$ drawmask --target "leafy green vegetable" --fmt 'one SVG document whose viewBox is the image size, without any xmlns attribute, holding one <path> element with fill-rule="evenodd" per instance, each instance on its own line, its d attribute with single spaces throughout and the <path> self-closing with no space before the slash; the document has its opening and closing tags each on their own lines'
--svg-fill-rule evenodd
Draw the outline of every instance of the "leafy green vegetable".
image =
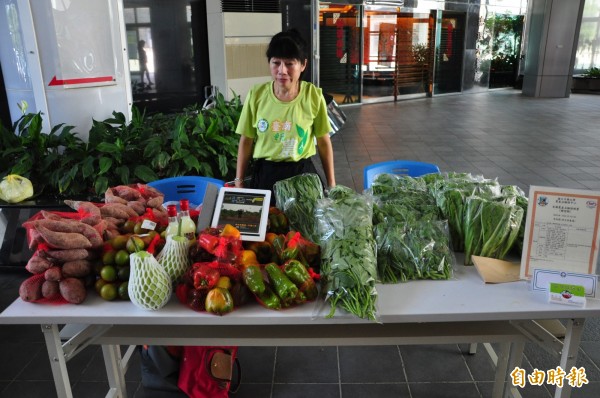
<svg viewBox="0 0 600 398">
<path fill-rule="evenodd" d="M 329 197 L 319 201 L 315 211 L 322 250 L 321 274 L 327 295 L 325 300 L 330 302 L 331 309 L 327 317 L 334 316 L 337 305 L 360 318 L 376 320 L 376 301 L 377 293 L 375 287 L 377 275 L 377 267 L 375 249 L 375 243 L 372 231 L 372 199 L 368 196 L 359 194 L 346 187 L 338 186 L 330 190 Z"/>
<path fill-rule="evenodd" d="M 421 178 L 415 178 L 411 177 L 386 173 L 382 173 L 377 175 L 373 181 L 370 189 L 373 195 L 383 200 L 393 199 L 398 192 L 407 190 L 418 191 L 427 191 L 427 183 Z"/>
<path fill-rule="evenodd" d="M 515 204 L 516 205 L 523 209 L 523 216 L 515 242 L 513 246 L 517 251 L 519 256 L 522 254 L 523 244 L 525 233 L 526 216 L 527 212 L 528 204 L 528 198 L 524 192 L 518 187 L 513 185 L 502 186 L 502 196 L 504 199 L 505 203 Z"/>
<path fill-rule="evenodd" d="M 476 255 L 494 258 L 503 259 L 512 247 L 518 235 L 523 217 L 523 211 L 521 207 L 500 201 L 488 200 L 473 196 L 466 199 L 466 206 L 464 227 L 465 233 L 465 265 L 472 264 L 471 255 Z"/>
<path fill-rule="evenodd" d="M 440 213 L 434 199 L 429 192 L 407 189 L 407 190 L 396 192 L 395 199 L 385 200 L 377 200 L 374 205 L 373 214 L 373 223 L 376 224 L 386 221 L 395 221 L 400 222 L 418 220 L 436 220 L 440 219 Z"/>
<path fill-rule="evenodd" d="M 291 229 L 298 231 L 301 235 L 314 242 L 318 242 L 318 236 L 314 213 L 317 201 L 324 198 L 324 193 L 321 181 L 317 174 L 310 173 L 306 173 L 276 182 L 273 188 L 276 200 L 276 206 L 285 213 L 288 219 Z"/>
<path fill-rule="evenodd" d="M 377 245 L 377 253 L 378 275 L 382 283 L 390 283 L 418 279 L 449 279 L 452 275 L 452 269 L 455 259 L 450 246 L 447 221 L 414 221 L 403 223 L 382 223 L 374 226 L 374 234 Z"/>
</svg>

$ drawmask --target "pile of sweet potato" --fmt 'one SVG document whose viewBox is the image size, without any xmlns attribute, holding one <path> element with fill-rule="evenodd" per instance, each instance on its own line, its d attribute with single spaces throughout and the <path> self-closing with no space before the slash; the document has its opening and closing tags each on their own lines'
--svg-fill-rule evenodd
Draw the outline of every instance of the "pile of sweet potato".
<svg viewBox="0 0 600 398">
<path fill-rule="evenodd" d="M 119 229 L 129 220 L 142 217 L 151 219 L 161 224 L 167 224 L 167 212 L 162 207 L 164 197 L 162 193 L 144 184 L 133 184 L 113 187 L 108 189 L 105 194 L 105 203 L 94 203 L 86 201 L 65 200 L 66 204 L 78 212 L 68 213 L 56 213 L 42 210 L 22 225 L 27 231 L 29 247 L 34 253 L 25 268 L 34 275 L 22 283 L 19 292 L 20 296 L 24 301 L 37 302 L 44 300 L 64 300 L 69 303 L 78 304 L 84 301 L 87 294 L 86 287 L 94 283 L 94 262 L 100 255 L 104 242 L 121 233 Z"/>
<path fill-rule="evenodd" d="M 55 213 L 42 210 L 31 219 L 22 224 L 28 233 L 29 248 L 36 251 L 26 265 L 26 269 L 35 275 L 21 284 L 20 295 L 24 301 L 38 301 L 43 298 L 53 300 L 62 297 L 68 302 L 78 304 L 86 299 L 86 278 L 93 274 L 93 261 L 97 256 L 104 243 L 103 236 L 105 226 L 100 216 L 89 213 Z M 39 277 L 43 273 L 43 278 Z"/>
</svg>

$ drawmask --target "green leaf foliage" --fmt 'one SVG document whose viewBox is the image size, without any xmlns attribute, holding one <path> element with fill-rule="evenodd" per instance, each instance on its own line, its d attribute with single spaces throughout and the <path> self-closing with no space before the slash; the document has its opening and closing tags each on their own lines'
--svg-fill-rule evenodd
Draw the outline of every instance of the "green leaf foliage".
<svg viewBox="0 0 600 398">
<path fill-rule="evenodd" d="M 0 178 L 10 174 L 18 174 L 31 179 L 36 195 L 61 198 L 86 197 L 100 198 L 108 187 L 139 182 L 145 183 L 164 178 L 183 175 L 202 175 L 227 180 L 232 179 L 235 173 L 238 139 L 235 130 L 242 106 L 239 97 L 234 94 L 233 100 L 228 101 L 219 93 L 211 109 L 202 109 L 197 104 L 175 113 L 147 115 L 137 108 L 133 108 L 130 122 L 123 113 L 113 112 L 112 116 L 102 121 L 93 120 L 86 143 L 80 139 L 73 126 L 58 124 L 47 133 L 42 131 L 43 121 L 41 113 L 23 115 L 10 129 L 0 126 Z"/>
</svg>

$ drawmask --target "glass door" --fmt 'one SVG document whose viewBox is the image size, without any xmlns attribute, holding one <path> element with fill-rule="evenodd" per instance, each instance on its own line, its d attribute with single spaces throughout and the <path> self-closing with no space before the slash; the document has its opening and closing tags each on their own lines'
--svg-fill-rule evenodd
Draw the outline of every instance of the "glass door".
<svg viewBox="0 0 600 398">
<path fill-rule="evenodd" d="M 395 7 L 319 2 L 319 82 L 325 93 L 332 95 L 338 104 L 367 103 L 395 100 L 399 97 L 421 97 L 431 94 L 433 74 L 434 32 L 435 18 L 433 14 L 413 12 L 400 12 L 401 8 Z"/>
<path fill-rule="evenodd" d="M 438 36 L 435 53 L 436 61 L 433 94 L 440 94 L 454 93 L 462 91 L 462 81 L 464 50 L 465 44 L 464 40 L 465 36 L 465 13 L 461 13 L 442 11 L 438 11 L 437 16 L 437 32 Z"/>
<path fill-rule="evenodd" d="M 338 104 L 345 104 L 360 103 L 362 95 L 361 90 L 361 72 L 360 68 L 362 57 L 362 35 L 360 30 L 361 10 L 362 6 L 358 5 L 321 3 L 319 14 L 319 45 L 320 49 L 319 72 L 320 85 L 324 93 L 331 95 Z"/>
</svg>

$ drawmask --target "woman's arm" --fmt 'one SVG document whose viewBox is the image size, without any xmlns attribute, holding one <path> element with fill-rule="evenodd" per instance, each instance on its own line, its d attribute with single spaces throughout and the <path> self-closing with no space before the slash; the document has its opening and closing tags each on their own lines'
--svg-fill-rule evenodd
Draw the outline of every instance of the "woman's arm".
<svg viewBox="0 0 600 398">
<path fill-rule="evenodd" d="M 251 138 L 241 134 L 240 139 L 238 146 L 238 153 L 236 169 L 236 175 L 235 186 L 239 188 L 243 188 L 243 182 L 247 168 L 249 162 L 252 156 L 252 152 L 254 140 Z"/>
<path fill-rule="evenodd" d="M 317 138 L 317 148 L 323 167 L 327 181 L 328 187 L 332 187 L 336 186 L 334 168 L 333 150 L 332 145 L 329 134 L 324 135 L 324 136 Z"/>
</svg>

